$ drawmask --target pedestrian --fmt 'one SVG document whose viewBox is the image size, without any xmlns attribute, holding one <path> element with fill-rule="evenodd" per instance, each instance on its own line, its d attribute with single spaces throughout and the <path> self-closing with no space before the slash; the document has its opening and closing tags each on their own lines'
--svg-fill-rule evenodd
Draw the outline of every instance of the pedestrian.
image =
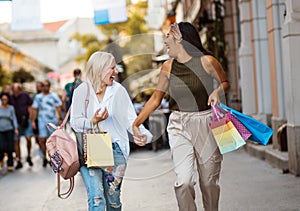
<svg viewBox="0 0 300 211">
<path fill-rule="evenodd" d="M 38 150 L 40 157 L 44 158 L 43 157 L 43 154 L 40 146 L 39 137 L 38 122 L 38 118 L 36 117 L 34 121 L 35 121 L 36 128 L 32 130 L 34 131 L 33 132 L 36 144 L 38 144 L 39 148 L 39 152 Z M 32 97 L 33 101 L 34 100 L 36 95 L 42 92 L 43 84 L 43 82 L 41 81 L 37 81 L 36 84 L 36 92 Z M 32 115 L 32 109 L 31 111 L 31 117 Z"/>
<path fill-rule="evenodd" d="M 129 155 L 129 150 L 128 129 L 132 134 L 132 129 L 131 125 L 136 118 L 136 114 L 130 98 L 125 88 L 119 83 L 114 80 L 118 73 L 115 60 L 112 54 L 98 51 L 92 54 L 87 62 L 85 70 L 87 81 L 74 90 L 73 98 L 71 108 L 71 113 L 70 122 L 71 126 L 76 133 L 80 164 L 81 164 L 80 171 L 87 190 L 89 210 L 116 210 L 121 210 L 122 205 L 120 199 L 120 192 L 122 181 L 126 168 L 127 159 Z M 83 145 L 82 134 L 87 131 L 91 130 L 92 126 L 99 123 L 103 131 L 107 132 L 111 135 L 114 160 L 114 164 L 113 168 L 87 168 L 84 162 L 83 155 Z M 151 133 L 142 126 L 140 128 L 142 132 L 147 135 L 147 140 L 150 142 L 152 138 Z M 88 98 L 88 103 L 86 107 L 86 98 Z"/>
<path fill-rule="evenodd" d="M 33 163 L 31 157 L 31 152 L 32 144 L 31 139 L 33 135 L 32 124 L 31 126 L 30 115 L 30 111 L 33 100 L 32 99 L 28 93 L 24 91 L 22 91 L 22 86 L 18 83 L 14 83 L 12 87 L 12 95 L 11 95 L 9 103 L 14 106 L 18 122 L 18 128 L 19 132 L 18 137 L 16 134 L 15 137 L 15 148 L 17 164 L 15 168 L 19 169 L 23 167 L 22 160 L 20 145 L 20 140 L 23 135 L 26 139 L 27 155 L 26 161 L 27 161 L 30 167 L 33 167 Z"/>
<path fill-rule="evenodd" d="M 8 103 L 10 96 L 8 93 L 2 93 L 1 96 L 1 100 L 2 104 L 0 106 L 0 169 L 3 168 L 4 164 L 4 153 L 7 153 L 8 160 L 7 161 L 7 170 L 9 171 L 13 171 L 13 162 L 14 140 L 14 134 L 18 135 L 18 126 L 17 119 L 15 113 L 14 107 L 8 104 Z"/>
<path fill-rule="evenodd" d="M 133 125 L 134 136 L 144 140 L 138 128 L 160 104 L 167 90 L 170 98 L 169 103 L 169 108 L 171 112 L 167 128 L 174 167 L 177 178 L 174 187 L 177 200 L 180 211 L 193 211 L 197 210 L 195 202 L 194 177 L 194 161 L 196 160 L 198 175 L 204 210 L 209 211 L 213 211 L 218 210 L 218 205 L 220 190 L 218 182 L 220 174 L 222 157 L 210 130 L 209 125 L 211 113 L 211 104 L 220 102 L 220 96 L 230 87 L 224 71 L 217 59 L 203 48 L 199 35 L 195 27 L 191 24 L 187 22 L 178 23 L 172 24 L 164 42 L 171 58 L 163 63 L 156 89 L 138 116 Z M 217 88 L 213 89 L 213 78 L 220 84 Z"/>
<path fill-rule="evenodd" d="M 62 123 L 62 113 L 61 109 L 62 103 L 60 97 L 55 93 L 50 91 L 51 84 L 49 80 L 44 80 L 42 86 L 42 93 L 36 95 L 33 102 L 32 107 L 32 116 L 31 121 L 33 129 L 38 129 L 34 119 L 38 118 L 39 141 L 40 145 L 43 155 L 43 167 L 47 167 L 48 161 L 46 155 L 46 141 L 53 131 L 51 131 L 47 128 L 47 124 L 50 123 L 57 125 Z"/>
<path fill-rule="evenodd" d="M 73 92 L 81 83 L 82 82 L 81 77 L 81 69 L 77 68 L 73 70 L 73 73 L 74 81 L 66 84 L 64 88 L 64 90 L 62 98 L 63 105 L 63 109 L 65 113 L 67 112 L 72 102 L 72 98 Z"/>
</svg>

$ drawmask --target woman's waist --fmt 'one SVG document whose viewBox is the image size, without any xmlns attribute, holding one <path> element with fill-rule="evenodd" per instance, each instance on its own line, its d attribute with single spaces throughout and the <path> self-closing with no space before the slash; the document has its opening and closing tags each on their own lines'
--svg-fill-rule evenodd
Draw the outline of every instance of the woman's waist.
<svg viewBox="0 0 300 211">
<path fill-rule="evenodd" d="M 169 105 L 169 109 L 172 111 L 192 112 L 201 112 L 207 110 L 208 110 L 211 108 L 208 104 L 207 106 L 207 99 L 203 100 L 180 100 L 174 101 L 176 100 L 170 100 Z"/>
<path fill-rule="evenodd" d="M 211 109 L 205 109 L 207 110 L 195 111 L 190 111 L 174 110 L 170 111 L 176 115 L 186 115 L 198 117 L 196 116 L 202 116 L 211 114 Z"/>
</svg>

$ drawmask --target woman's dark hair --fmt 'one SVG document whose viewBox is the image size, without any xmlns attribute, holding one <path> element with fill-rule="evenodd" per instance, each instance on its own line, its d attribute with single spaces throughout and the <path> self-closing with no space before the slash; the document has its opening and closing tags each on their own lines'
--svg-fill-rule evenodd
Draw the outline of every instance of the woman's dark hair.
<svg viewBox="0 0 300 211">
<path fill-rule="evenodd" d="M 187 52 L 189 54 L 192 56 L 211 55 L 211 53 L 206 50 L 203 46 L 198 32 L 197 30 L 191 23 L 187 22 L 180 22 L 178 25 L 181 33 L 183 41 L 181 42 L 184 48 Z"/>
<path fill-rule="evenodd" d="M 9 100 L 10 96 L 9 93 L 5 92 L 3 92 L 0 94 L 0 98 L 3 98 L 1 97 L 6 96 Z"/>
</svg>

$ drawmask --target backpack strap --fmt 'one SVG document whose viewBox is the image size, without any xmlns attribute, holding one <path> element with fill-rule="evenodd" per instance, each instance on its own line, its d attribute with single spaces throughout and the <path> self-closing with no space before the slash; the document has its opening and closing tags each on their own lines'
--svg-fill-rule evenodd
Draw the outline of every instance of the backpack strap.
<svg viewBox="0 0 300 211">
<path fill-rule="evenodd" d="M 67 199 L 73 191 L 75 182 L 74 181 L 74 176 L 69 179 L 70 183 L 69 190 L 67 192 L 63 193 L 59 192 L 61 191 L 60 184 L 60 176 L 58 172 L 57 175 L 57 183 L 58 197 L 62 199 Z M 87 84 L 86 82 L 87 86 L 87 93 L 85 101 L 85 110 L 87 116 L 87 107 L 89 103 L 89 96 L 90 90 L 88 82 Z M 71 109 L 71 105 L 62 123 L 60 126 L 60 128 L 64 128 L 65 125 L 67 121 L 70 114 Z M 54 127 L 52 128 L 58 129 L 58 128 L 54 126 L 54 125 L 50 123 L 49 126 Z M 47 126 L 48 128 L 48 125 Z"/>
<path fill-rule="evenodd" d="M 72 192 L 74 188 L 74 176 L 69 179 L 70 183 L 69 189 L 68 191 L 64 193 L 60 193 L 60 176 L 58 172 L 57 174 L 57 183 L 58 193 L 58 197 L 62 199 L 67 199 L 70 195 Z"/>
<path fill-rule="evenodd" d="M 89 85 L 86 81 L 87 87 L 87 94 L 85 100 L 85 116 L 87 116 L 87 109 L 89 102 L 89 96 L 90 90 Z M 64 127 L 66 124 L 68 120 L 69 114 L 70 116 L 71 108 L 71 104 L 70 107 L 68 110 L 62 123 L 60 126 L 60 128 L 64 128 Z"/>
<path fill-rule="evenodd" d="M 87 109 L 89 102 L 90 88 L 88 83 L 86 81 L 87 89 L 87 93 L 85 101 L 85 117 L 87 117 Z"/>
</svg>

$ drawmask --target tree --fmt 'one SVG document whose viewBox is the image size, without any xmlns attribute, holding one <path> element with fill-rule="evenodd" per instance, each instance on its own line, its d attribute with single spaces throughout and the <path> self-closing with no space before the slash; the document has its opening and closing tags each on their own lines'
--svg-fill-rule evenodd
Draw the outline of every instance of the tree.
<svg viewBox="0 0 300 211">
<path fill-rule="evenodd" d="M 4 69 L 3 68 L 1 62 L 0 65 L 0 86 L 3 86 L 11 83 L 11 74 L 7 71 Z"/>
<path fill-rule="evenodd" d="M 147 2 L 139 2 L 135 4 L 127 4 L 128 21 L 120 23 L 119 23 L 100 25 L 98 27 L 104 35 L 111 38 L 114 37 L 121 35 L 125 36 L 129 36 L 146 33 L 148 31 L 146 25 L 145 19 L 144 18 L 146 14 L 147 6 Z"/>
<path fill-rule="evenodd" d="M 213 4 L 214 11 L 214 15 L 212 19 L 209 19 L 209 15 L 207 10 L 204 9 L 201 16 L 199 18 L 199 23 L 200 27 L 207 27 L 207 30 L 206 35 L 207 39 L 205 43 L 204 44 L 207 48 L 209 51 L 213 52 L 213 53 L 219 61 L 226 72 L 228 69 L 228 60 L 226 54 L 225 28 L 224 21 L 225 10 L 225 6 L 223 2 L 219 0 L 214 0 L 210 2 Z"/>
<path fill-rule="evenodd" d="M 25 69 L 21 67 L 20 69 L 14 72 L 13 71 L 12 77 L 12 81 L 15 82 L 22 83 L 26 82 L 30 82 L 34 81 L 34 77 L 31 73 L 26 71 Z"/>
<path fill-rule="evenodd" d="M 73 39 L 80 43 L 81 43 L 81 47 L 85 49 L 85 53 L 77 57 L 76 60 L 77 61 L 79 62 L 82 61 L 86 62 L 90 56 L 91 55 L 95 52 L 100 50 L 104 47 L 106 42 L 104 41 L 99 41 L 96 35 L 92 34 L 84 34 L 82 35 L 78 33 L 74 33 L 76 34 L 72 35 L 71 39 Z"/>
</svg>

